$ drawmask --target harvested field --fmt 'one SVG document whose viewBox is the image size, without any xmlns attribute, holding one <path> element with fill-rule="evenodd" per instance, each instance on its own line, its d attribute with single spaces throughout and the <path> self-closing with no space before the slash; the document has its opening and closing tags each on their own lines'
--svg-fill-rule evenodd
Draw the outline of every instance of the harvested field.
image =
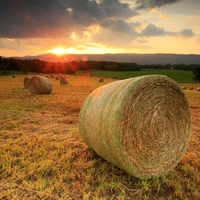
<svg viewBox="0 0 200 200">
<path fill-rule="evenodd" d="M 103 84 L 107 84 L 117 80 L 111 79 L 105 79 L 103 83 L 98 82 L 99 78 L 83 76 L 69 76 L 70 83 L 67 87 L 63 87 L 57 80 L 51 79 L 53 86 L 52 94 L 46 95 L 30 95 L 29 91 L 23 87 L 23 81 L 26 75 L 19 75 L 14 78 L 10 76 L 6 77 L 0 77 L 0 83 L 3 87 L 0 90 L 0 108 L 1 112 L 0 119 L 1 126 L 0 133 L 0 199 L 50 199 L 54 200 L 63 199 L 105 199 L 148 200 L 189 199 L 198 200 L 200 196 L 200 121 L 200 93 L 195 90 L 183 90 L 188 98 L 191 110 L 192 118 L 192 133 L 188 150 L 176 168 L 163 176 L 150 179 L 141 180 L 130 175 L 101 158 L 86 145 L 79 133 L 78 124 L 79 113 L 82 105 L 87 96 L 95 89 Z M 181 86 L 192 87 L 196 88 L 200 87 L 200 83 L 192 84 L 181 84 Z"/>
</svg>

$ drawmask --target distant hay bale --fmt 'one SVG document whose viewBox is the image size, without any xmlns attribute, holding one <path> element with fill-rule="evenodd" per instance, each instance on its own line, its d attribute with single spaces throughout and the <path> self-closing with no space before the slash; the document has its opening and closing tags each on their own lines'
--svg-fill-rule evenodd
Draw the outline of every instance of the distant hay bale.
<svg viewBox="0 0 200 200">
<path fill-rule="evenodd" d="M 197 91 L 200 91 L 200 86 L 198 89 L 197 87 Z"/>
<path fill-rule="evenodd" d="M 52 83 L 50 79 L 46 77 L 37 76 L 33 76 L 29 81 L 29 85 L 28 89 L 31 94 L 50 94 L 52 90 Z"/>
<path fill-rule="evenodd" d="M 191 116 L 189 104 L 185 94 L 178 84 L 166 76 L 158 75 L 149 75 L 117 81 L 111 83 L 100 87 L 94 90 L 86 99 L 81 109 L 79 117 L 79 131 L 87 145 L 103 158 L 129 173 L 139 178 L 150 178 L 154 176 L 162 175 L 173 169 L 178 164 L 185 153 L 189 144 L 191 129 Z"/>
<path fill-rule="evenodd" d="M 102 76 L 99 80 L 99 82 L 104 82 L 104 78 Z"/>
<path fill-rule="evenodd" d="M 184 90 L 186 90 L 187 89 L 185 85 L 184 87 L 181 88 Z"/>
<path fill-rule="evenodd" d="M 31 78 L 32 77 L 25 77 L 24 80 L 23 84 L 24 82 L 24 87 L 27 89 L 29 86 L 29 82 Z"/>
<path fill-rule="evenodd" d="M 191 87 L 190 86 L 189 90 L 193 90 L 195 88 Z"/>
<path fill-rule="evenodd" d="M 12 75 L 12 78 L 16 78 L 16 75 Z"/>
<path fill-rule="evenodd" d="M 55 78 L 56 80 L 60 80 L 60 79 L 57 75 Z"/>
<path fill-rule="evenodd" d="M 68 84 L 69 82 L 69 80 L 67 78 L 63 77 L 61 77 L 60 80 L 60 84 Z"/>
</svg>

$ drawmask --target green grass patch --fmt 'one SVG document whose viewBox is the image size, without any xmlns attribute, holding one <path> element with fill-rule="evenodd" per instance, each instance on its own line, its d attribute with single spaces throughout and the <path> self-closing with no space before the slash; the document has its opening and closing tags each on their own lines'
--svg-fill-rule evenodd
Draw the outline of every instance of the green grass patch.
<svg viewBox="0 0 200 200">
<path fill-rule="evenodd" d="M 20 75 L 24 75 L 22 71 L 7 70 L 0 70 L 0 76 L 5 76 Z M 28 75 L 33 75 L 38 73 L 32 72 L 28 72 L 27 76 Z"/>
<path fill-rule="evenodd" d="M 87 73 L 88 71 L 92 77 L 93 76 L 102 77 L 100 76 L 106 77 L 120 79 L 124 79 L 138 76 L 147 75 L 158 74 L 165 75 L 174 80 L 177 82 L 183 83 L 184 82 L 195 82 L 193 79 L 194 76 L 192 71 L 179 70 L 173 69 L 143 69 L 140 71 L 112 71 L 96 70 L 84 71 L 80 71 L 76 73 L 78 75 L 82 75 Z"/>
</svg>

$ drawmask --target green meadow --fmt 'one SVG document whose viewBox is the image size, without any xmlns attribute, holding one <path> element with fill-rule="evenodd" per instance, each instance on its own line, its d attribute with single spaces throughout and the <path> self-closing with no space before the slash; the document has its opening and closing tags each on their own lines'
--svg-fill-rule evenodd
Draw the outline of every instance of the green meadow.
<svg viewBox="0 0 200 200">
<path fill-rule="evenodd" d="M 118 79 L 124 79 L 139 76 L 145 75 L 158 74 L 165 75 L 174 80 L 180 83 L 189 82 L 195 82 L 193 79 L 194 76 L 192 71 L 181 70 L 171 69 L 146 69 L 146 68 L 139 71 L 109 71 L 97 70 L 83 71 L 79 71 L 75 74 L 79 75 L 83 75 L 89 72 L 91 76 L 96 76 L 100 77 L 100 76 Z"/>
</svg>

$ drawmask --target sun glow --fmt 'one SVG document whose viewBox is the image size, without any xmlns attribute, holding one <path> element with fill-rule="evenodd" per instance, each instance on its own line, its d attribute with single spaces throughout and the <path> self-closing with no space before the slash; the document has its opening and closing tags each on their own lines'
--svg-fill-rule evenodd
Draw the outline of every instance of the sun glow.
<svg viewBox="0 0 200 200">
<path fill-rule="evenodd" d="M 68 50 L 61 46 L 57 46 L 59 47 L 56 47 L 48 51 L 50 52 L 57 55 L 63 55 L 68 53 Z"/>
</svg>

